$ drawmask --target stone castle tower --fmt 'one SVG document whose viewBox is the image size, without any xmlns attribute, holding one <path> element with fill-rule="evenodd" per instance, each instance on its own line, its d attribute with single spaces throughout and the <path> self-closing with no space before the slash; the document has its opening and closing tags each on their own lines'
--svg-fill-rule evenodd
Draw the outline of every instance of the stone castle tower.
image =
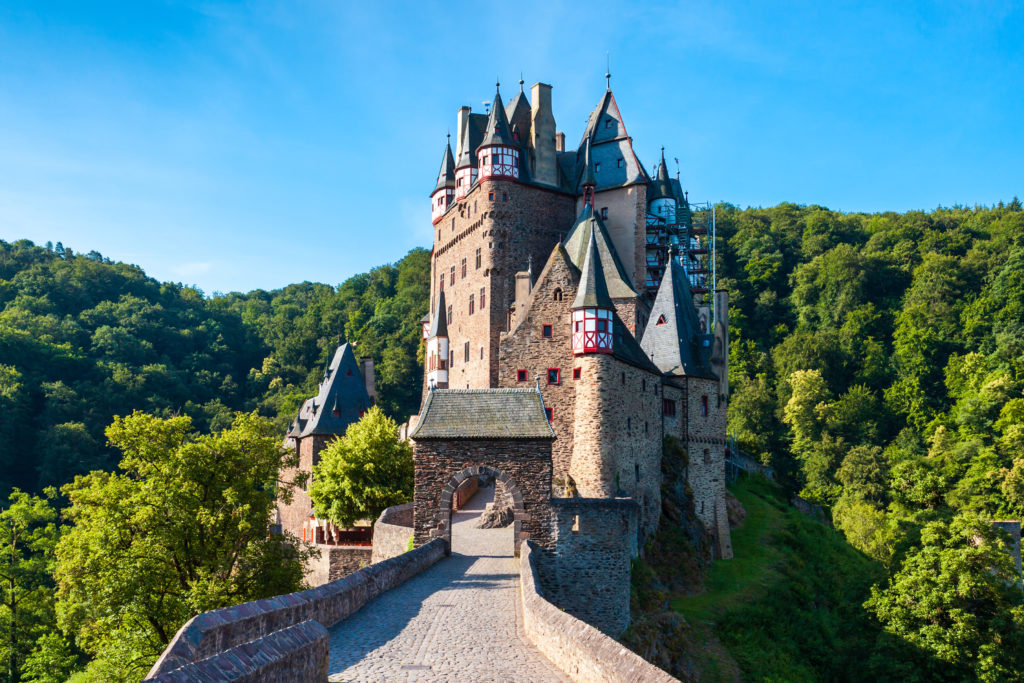
<svg viewBox="0 0 1024 683">
<path fill-rule="evenodd" d="M 519 91 L 506 106 L 498 89 L 486 115 L 459 108 L 455 152 L 446 144 L 431 202 L 434 233 L 430 310 L 423 319 L 425 347 L 424 399 L 433 390 L 539 389 L 555 439 L 551 448 L 552 496 L 633 500 L 639 505 L 639 533 L 646 536 L 656 530 L 661 508 L 661 463 L 664 436 L 675 436 L 686 446 L 696 512 L 715 539 L 719 557 L 732 557 L 725 503 L 725 471 L 728 335 L 726 291 L 711 291 L 706 262 L 706 235 L 693 225 L 688 196 L 667 170 L 663 155 L 653 180 L 639 161 L 610 85 L 590 116 L 578 147 L 566 150 L 564 134 L 555 129 L 551 86 L 537 82 L 527 99 L 521 80 Z M 410 435 L 416 440 L 416 416 L 410 422 Z"/>
</svg>

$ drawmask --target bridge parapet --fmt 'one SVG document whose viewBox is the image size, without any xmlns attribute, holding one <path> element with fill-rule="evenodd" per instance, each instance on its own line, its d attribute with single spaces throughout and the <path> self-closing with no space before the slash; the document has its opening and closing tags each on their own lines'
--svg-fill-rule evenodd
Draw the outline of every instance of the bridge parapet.
<svg viewBox="0 0 1024 683">
<path fill-rule="evenodd" d="M 263 657 L 259 663 L 259 671 L 249 673 L 245 680 L 260 680 L 259 672 L 295 671 L 294 680 L 308 680 L 308 651 L 321 655 L 326 673 L 327 647 L 309 646 L 312 641 L 327 641 L 326 629 L 353 614 L 374 598 L 433 565 L 446 554 L 448 544 L 442 539 L 437 539 L 412 551 L 359 570 L 349 576 L 312 589 L 241 604 L 197 615 L 181 627 L 150 671 L 146 680 L 168 682 L 183 680 L 178 670 L 195 665 L 211 666 L 223 664 L 225 676 L 219 680 L 241 680 L 236 656 L 245 646 L 278 634 L 276 638 L 266 640 L 266 644 L 292 642 L 294 646 L 265 650 L 278 652 L 277 656 Z"/>
</svg>

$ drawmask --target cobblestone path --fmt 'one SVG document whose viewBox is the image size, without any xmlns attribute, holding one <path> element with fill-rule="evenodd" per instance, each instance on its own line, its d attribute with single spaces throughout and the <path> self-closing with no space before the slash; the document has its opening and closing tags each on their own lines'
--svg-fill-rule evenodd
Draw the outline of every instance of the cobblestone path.
<svg viewBox="0 0 1024 683">
<path fill-rule="evenodd" d="M 524 638 L 517 609 L 519 582 L 511 528 L 484 530 L 472 528 L 480 512 L 493 495 L 493 486 L 477 493 L 464 511 L 453 513 L 452 555 L 395 589 L 385 593 L 330 630 L 330 681 L 414 681 L 424 683 L 438 681 L 497 682 L 562 681 L 569 680 Z"/>
</svg>

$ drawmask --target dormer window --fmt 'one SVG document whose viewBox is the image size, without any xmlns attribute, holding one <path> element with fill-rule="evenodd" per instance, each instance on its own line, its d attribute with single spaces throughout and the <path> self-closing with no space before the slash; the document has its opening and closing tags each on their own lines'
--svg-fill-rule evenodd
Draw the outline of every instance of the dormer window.
<svg viewBox="0 0 1024 683">
<path fill-rule="evenodd" d="M 594 165 L 594 171 L 595 173 L 600 172 L 600 168 L 601 166 L 600 162 L 595 162 Z"/>
<path fill-rule="evenodd" d="M 613 119 L 609 117 L 605 121 L 605 128 L 607 129 L 611 129 L 613 125 Z"/>
<path fill-rule="evenodd" d="M 600 211 L 600 216 L 602 220 L 607 220 L 608 216 L 608 207 L 602 207 Z"/>
<path fill-rule="evenodd" d="M 625 166 L 625 162 L 623 158 L 619 158 L 617 164 L 618 168 L 624 168 Z"/>
</svg>

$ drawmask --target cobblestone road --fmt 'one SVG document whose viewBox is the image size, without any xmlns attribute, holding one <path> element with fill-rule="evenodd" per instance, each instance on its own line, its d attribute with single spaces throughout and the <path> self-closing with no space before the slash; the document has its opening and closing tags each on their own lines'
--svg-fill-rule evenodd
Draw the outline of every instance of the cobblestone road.
<svg viewBox="0 0 1024 683">
<path fill-rule="evenodd" d="M 524 638 L 517 609 L 519 581 L 513 550 L 512 528 L 485 530 L 471 528 L 485 503 L 493 496 L 493 486 L 475 496 L 464 511 L 453 514 L 452 555 L 397 588 L 383 594 L 331 630 L 330 681 L 457 681 L 486 682 L 565 681 L 569 680 Z"/>
</svg>

